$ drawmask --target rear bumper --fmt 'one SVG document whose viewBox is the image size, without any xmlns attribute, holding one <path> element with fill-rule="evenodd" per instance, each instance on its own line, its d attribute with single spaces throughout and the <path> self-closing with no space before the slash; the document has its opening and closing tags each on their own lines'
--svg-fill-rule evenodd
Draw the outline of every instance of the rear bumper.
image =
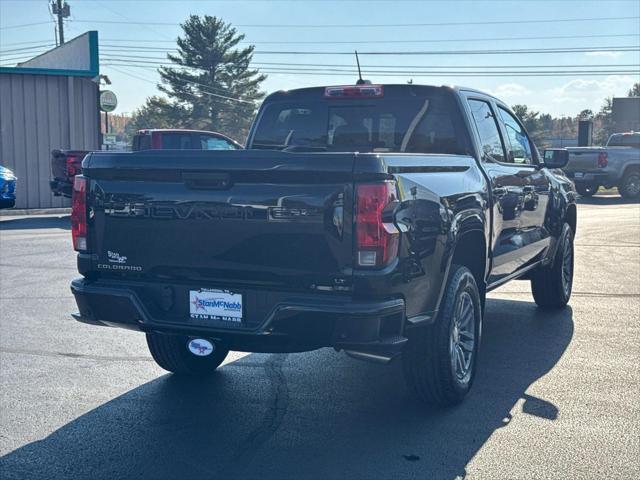
<svg viewBox="0 0 640 480">
<path fill-rule="evenodd" d="M 609 172 L 567 172 L 567 176 L 570 178 L 576 183 L 594 184 L 601 185 L 608 185 L 612 180 Z"/>
<path fill-rule="evenodd" d="M 407 341 L 404 336 L 405 316 L 405 305 L 403 299 L 393 299 L 381 301 L 357 302 L 346 296 L 288 294 L 281 292 L 269 292 L 266 298 L 275 299 L 261 310 L 256 307 L 251 324 L 244 327 L 213 325 L 211 320 L 192 319 L 187 315 L 167 315 L 171 308 L 161 309 L 145 292 L 143 284 L 124 284 L 106 281 L 90 281 L 83 278 L 72 281 L 71 288 L 80 312 L 72 316 L 80 322 L 96 325 L 117 327 L 146 332 L 157 332 L 215 339 L 223 342 L 231 349 L 240 351 L 261 352 L 287 352 L 306 351 L 324 347 L 332 347 L 345 350 L 358 357 L 386 361 L 399 354 Z M 185 306 L 179 306 L 178 311 Z"/>
<path fill-rule="evenodd" d="M 62 196 L 70 198 L 72 195 L 72 184 L 66 180 L 55 178 L 49 182 L 52 193 L 56 196 Z"/>
</svg>

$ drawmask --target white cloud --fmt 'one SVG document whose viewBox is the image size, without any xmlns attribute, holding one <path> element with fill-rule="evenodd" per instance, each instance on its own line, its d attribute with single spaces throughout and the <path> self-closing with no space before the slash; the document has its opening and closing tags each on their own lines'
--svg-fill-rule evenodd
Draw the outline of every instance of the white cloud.
<svg viewBox="0 0 640 480">
<path fill-rule="evenodd" d="M 490 93 L 496 97 L 501 99 L 510 100 L 517 99 L 519 100 L 533 92 L 523 85 L 516 83 L 508 83 L 506 84 L 499 85 L 494 89 L 492 89 Z"/>
<path fill-rule="evenodd" d="M 628 75 L 611 75 L 600 79 L 588 79 L 580 78 L 571 80 L 558 87 L 549 89 L 542 92 L 542 98 L 548 99 L 549 113 L 556 114 L 565 114 L 569 115 L 577 113 L 584 109 L 591 109 L 595 111 L 599 110 L 605 98 L 613 96 L 625 96 L 629 88 L 638 80 L 632 76 Z"/>
<path fill-rule="evenodd" d="M 591 52 L 586 52 L 585 55 L 591 57 L 601 57 L 614 58 L 619 57 L 624 53 L 620 51 L 593 51 Z"/>
</svg>

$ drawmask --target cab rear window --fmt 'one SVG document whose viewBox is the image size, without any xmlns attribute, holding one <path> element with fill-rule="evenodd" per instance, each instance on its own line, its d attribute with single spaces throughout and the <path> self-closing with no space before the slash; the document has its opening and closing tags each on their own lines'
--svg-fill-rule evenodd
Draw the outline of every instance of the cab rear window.
<svg viewBox="0 0 640 480">
<path fill-rule="evenodd" d="M 382 98 L 345 101 L 300 101 L 276 102 L 266 106 L 258 122 L 253 139 L 252 148 L 263 149 L 286 149 L 290 147 L 308 147 L 325 151 L 394 152 L 464 154 L 452 116 L 453 107 L 448 99 L 441 95 L 408 98 Z"/>
<path fill-rule="evenodd" d="M 610 139 L 607 144 L 607 146 L 615 147 L 620 146 L 629 147 L 640 148 L 640 134 L 628 134 L 624 135 L 612 135 Z"/>
<path fill-rule="evenodd" d="M 162 141 L 162 149 L 174 149 L 185 150 L 197 148 L 194 145 L 192 132 L 187 132 L 185 133 L 162 133 L 161 137 Z M 199 144 L 197 147 L 199 148 Z"/>
</svg>

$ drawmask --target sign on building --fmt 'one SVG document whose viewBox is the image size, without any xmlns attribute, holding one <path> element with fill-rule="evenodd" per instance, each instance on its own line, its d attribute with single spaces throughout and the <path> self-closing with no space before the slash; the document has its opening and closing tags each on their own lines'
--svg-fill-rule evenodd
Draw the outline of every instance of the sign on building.
<svg viewBox="0 0 640 480">
<path fill-rule="evenodd" d="M 100 107 L 103 112 L 110 112 L 114 111 L 117 106 L 117 97 L 111 90 L 105 90 L 100 92 Z"/>
</svg>

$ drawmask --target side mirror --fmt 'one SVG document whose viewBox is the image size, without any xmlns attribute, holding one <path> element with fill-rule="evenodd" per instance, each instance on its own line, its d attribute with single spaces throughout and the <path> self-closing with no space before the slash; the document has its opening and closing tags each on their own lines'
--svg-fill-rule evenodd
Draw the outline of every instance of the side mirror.
<svg viewBox="0 0 640 480">
<path fill-rule="evenodd" d="M 566 166 L 569 160 L 569 153 L 567 149 L 545 149 L 543 154 L 545 167 L 554 169 L 558 168 L 562 168 Z"/>
</svg>

